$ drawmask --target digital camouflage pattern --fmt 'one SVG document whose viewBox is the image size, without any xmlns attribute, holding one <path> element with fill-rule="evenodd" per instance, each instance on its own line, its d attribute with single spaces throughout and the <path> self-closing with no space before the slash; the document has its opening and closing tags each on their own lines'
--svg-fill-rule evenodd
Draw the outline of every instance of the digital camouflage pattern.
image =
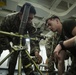
<svg viewBox="0 0 76 75">
<path fill-rule="evenodd" d="M 53 33 L 55 34 L 51 37 L 47 39 L 45 47 L 46 47 L 46 52 L 48 59 L 48 68 L 50 72 L 49 74 L 51 74 L 51 71 L 52 73 L 55 69 L 54 68 L 54 63 L 55 63 L 54 59 L 53 52 L 57 44 L 59 37 L 57 33 Z"/>
<path fill-rule="evenodd" d="M 14 14 L 10 16 L 5 17 L 0 26 L 0 30 L 3 31 L 9 32 L 18 33 L 19 31 L 20 21 L 18 13 L 16 14 Z M 14 45 L 18 45 L 19 43 L 19 38 L 11 36 L 5 35 L 0 34 L 0 49 L 3 50 L 9 48 L 9 46 L 8 48 L 9 42 L 13 42 Z M 29 36 L 32 37 L 32 35 L 35 35 L 33 34 L 37 31 L 36 30 L 33 26 L 32 24 L 33 23 L 29 24 L 26 25 L 25 34 L 27 34 L 27 30 L 29 32 Z M 36 41 L 32 41 L 31 39 L 32 44 L 31 42 L 32 45 L 30 46 L 34 45 L 33 46 L 32 48 L 36 45 L 38 47 L 40 46 L 38 45 L 35 44 L 38 44 L 38 42 Z M 3 39 L 3 40 L 2 41 L 2 39 Z M 35 47 L 35 48 L 36 48 L 37 47 Z"/>
<path fill-rule="evenodd" d="M 46 49 L 48 60 L 48 68 L 50 72 L 52 71 L 54 71 L 54 62 L 56 65 L 57 68 L 57 61 L 54 61 L 53 56 L 54 58 L 53 53 L 53 52 L 60 39 L 60 37 L 56 32 L 53 37 L 49 38 L 46 43 Z M 72 56 L 72 63 L 70 69 L 66 71 L 63 75 L 76 75 L 76 70 L 75 72 L 76 68 L 76 57 L 73 57 L 68 51 L 65 59 L 65 60 L 69 58 L 69 56 Z M 50 74 L 52 73 L 48 73 Z"/>
<path fill-rule="evenodd" d="M 9 32 L 18 33 L 19 31 L 20 22 L 19 13 L 15 13 L 17 14 L 8 15 L 10 16 L 5 17 L 0 26 L 0 30 L 3 31 Z M 19 45 L 19 38 L 18 37 L 10 36 L 2 34 L 0 34 L 0 54 L 1 54 L 3 50 L 9 49 L 11 53 L 11 49 L 10 42 L 13 42 L 14 45 Z M 19 52 L 18 51 L 13 53 L 9 62 L 9 68 L 8 68 L 10 75 L 13 75 L 14 73 L 16 63 Z M 32 68 L 30 67 L 25 68 L 25 64 L 26 65 L 30 64 L 30 61 L 25 53 L 25 51 L 22 51 L 22 63 L 24 71 L 26 74 L 30 73 L 32 70 Z M 33 27 L 32 23 L 27 23 L 26 26 L 25 30 L 25 34 L 27 34 L 27 30 L 28 32 L 30 37 L 32 37 L 36 31 L 37 30 Z M 39 44 L 38 41 L 35 41 L 31 40 L 31 45 L 32 43 L 31 48 L 31 52 L 35 46 L 35 48 L 37 48 L 40 46 L 35 44 Z M 23 42 L 25 40 L 24 38 Z M 24 42 L 23 44 L 25 45 Z"/>
</svg>

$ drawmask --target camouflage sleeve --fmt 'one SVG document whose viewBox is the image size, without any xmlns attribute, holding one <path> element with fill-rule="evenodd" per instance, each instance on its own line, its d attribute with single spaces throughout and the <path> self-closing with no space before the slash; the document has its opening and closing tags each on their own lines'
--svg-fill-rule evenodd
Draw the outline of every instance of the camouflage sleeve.
<svg viewBox="0 0 76 75">
<path fill-rule="evenodd" d="M 53 33 L 55 34 L 51 37 L 47 39 L 45 47 L 46 47 L 46 51 L 48 58 L 51 54 L 52 55 L 53 52 L 57 44 L 58 40 L 59 37 L 58 37 L 57 33 Z"/>
<path fill-rule="evenodd" d="M 8 32 L 10 32 L 12 27 L 11 24 L 11 17 L 9 16 L 7 17 L 5 17 L 2 21 L 1 25 L 0 26 L 0 30 Z"/>
<path fill-rule="evenodd" d="M 48 38 L 45 45 L 47 57 L 49 58 L 52 53 L 52 38 Z"/>
<path fill-rule="evenodd" d="M 35 51 L 40 51 L 39 45 L 39 41 L 41 40 L 30 40 L 30 55 L 35 56 Z M 29 32 L 30 36 L 30 37 L 34 38 L 38 38 L 36 37 L 40 34 L 37 34 L 37 32 L 36 28 L 32 25 L 30 25 L 29 30 L 30 34 Z"/>
<path fill-rule="evenodd" d="M 6 16 L 2 21 L 1 25 L 0 26 L 0 30 L 3 31 L 7 32 L 11 32 L 12 28 L 12 17 L 10 16 Z M 3 36 L 8 38 L 9 41 L 11 41 L 11 39 L 8 35 L 2 34 L 0 34 L 1 39 Z"/>
<path fill-rule="evenodd" d="M 30 37 L 33 36 L 36 31 L 36 29 L 33 25 L 32 23 L 27 23 L 26 28 L 28 29 L 26 29 L 29 33 Z"/>
<path fill-rule="evenodd" d="M 9 42 L 9 40 L 7 36 L 8 35 L 0 34 L 0 49 L 3 50 L 11 48 L 10 47 Z M 10 23 L 8 18 L 6 17 L 5 17 L 2 22 L 0 26 L 0 30 L 3 31 L 9 31 L 9 29 Z"/>
<path fill-rule="evenodd" d="M 30 55 L 35 56 L 35 51 L 40 51 L 39 45 L 39 41 L 31 40 L 30 45 L 31 48 Z"/>
</svg>

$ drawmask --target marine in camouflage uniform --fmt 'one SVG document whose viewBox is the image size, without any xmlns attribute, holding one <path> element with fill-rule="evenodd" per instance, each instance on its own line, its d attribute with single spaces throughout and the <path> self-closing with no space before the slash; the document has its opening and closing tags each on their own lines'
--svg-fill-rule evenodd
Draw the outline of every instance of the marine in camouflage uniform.
<svg viewBox="0 0 76 75">
<path fill-rule="evenodd" d="M 0 30 L 3 31 L 17 33 L 19 32 L 19 28 L 21 19 L 20 20 L 20 15 L 22 15 L 23 10 L 23 6 L 22 9 L 19 13 L 18 13 L 10 15 L 6 17 L 5 17 L 0 26 Z M 0 34 L 0 54 L 1 54 L 3 50 L 9 49 L 11 53 L 11 49 L 10 42 L 13 42 L 14 45 L 19 45 L 20 38 L 12 36 L 11 36 Z M 30 61 L 25 53 L 25 51 L 21 51 L 23 52 L 20 54 L 22 54 L 21 59 L 22 57 L 22 63 L 24 71 L 26 75 L 34 75 L 33 71 L 31 67 L 26 67 L 28 68 L 24 67 L 30 63 Z M 19 52 L 20 51 L 16 51 L 12 54 L 11 58 L 9 62 L 9 66 L 8 71 L 9 72 L 8 75 L 14 75 L 15 66 L 16 66 L 17 59 Z M 32 37 L 33 34 L 34 36 L 34 34 L 36 31 L 37 30 L 33 27 L 32 22 L 30 23 L 27 22 L 25 30 L 25 34 L 27 34 L 27 30 L 29 32 L 29 36 Z M 33 6 L 31 6 L 30 11 L 31 14 L 32 12 L 35 16 L 36 12 Z M 25 44 L 24 40 L 26 39 L 24 39 L 22 44 L 25 45 Z M 38 43 L 35 43 L 34 45 L 33 43 L 33 47 L 35 47 L 35 45 Z M 24 5 L 28 4 L 30 3 L 26 3 Z M 34 42 L 33 40 L 32 42 Z"/>
<path fill-rule="evenodd" d="M 46 51 L 48 62 L 48 67 L 49 75 L 55 75 L 55 71 L 53 70 L 55 70 L 54 66 L 55 60 L 54 62 L 54 57 L 53 52 L 59 38 L 58 36 L 57 38 L 58 34 L 57 33 L 53 33 L 53 36 L 47 39 L 45 47 L 46 47 Z"/>
<path fill-rule="evenodd" d="M 37 64 L 40 64 L 42 62 L 42 58 L 40 54 L 39 56 L 40 49 L 39 42 L 41 41 L 37 40 L 39 41 L 32 41 L 31 44 L 31 50 L 30 54 L 31 56 L 35 56 L 36 57 L 34 59 Z M 36 59 L 37 56 L 39 58 Z M 37 54 L 37 55 L 36 56 L 36 54 Z M 40 60 L 37 60 L 38 59 Z"/>
</svg>

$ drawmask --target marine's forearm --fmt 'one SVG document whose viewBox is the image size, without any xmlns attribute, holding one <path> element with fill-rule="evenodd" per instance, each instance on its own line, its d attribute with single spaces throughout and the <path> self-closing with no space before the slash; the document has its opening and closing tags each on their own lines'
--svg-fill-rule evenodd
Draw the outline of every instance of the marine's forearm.
<svg viewBox="0 0 76 75">
<path fill-rule="evenodd" d="M 76 45 L 76 36 L 72 38 L 63 42 L 63 45 L 66 47 L 72 47 Z"/>
</svg>

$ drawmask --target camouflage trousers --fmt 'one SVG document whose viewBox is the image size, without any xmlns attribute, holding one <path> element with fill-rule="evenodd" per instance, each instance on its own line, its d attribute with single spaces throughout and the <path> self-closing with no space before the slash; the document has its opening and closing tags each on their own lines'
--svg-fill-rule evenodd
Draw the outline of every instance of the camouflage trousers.
<svg viewBox="0 0 76 75">
<path fill-rule="evenodd" d="M 48 75 L 55 75 L 54 69 L 55 71 L 54 65 L 54 61 L 52 56 L 51 55 L 48 59 Z"/>
</svg>

